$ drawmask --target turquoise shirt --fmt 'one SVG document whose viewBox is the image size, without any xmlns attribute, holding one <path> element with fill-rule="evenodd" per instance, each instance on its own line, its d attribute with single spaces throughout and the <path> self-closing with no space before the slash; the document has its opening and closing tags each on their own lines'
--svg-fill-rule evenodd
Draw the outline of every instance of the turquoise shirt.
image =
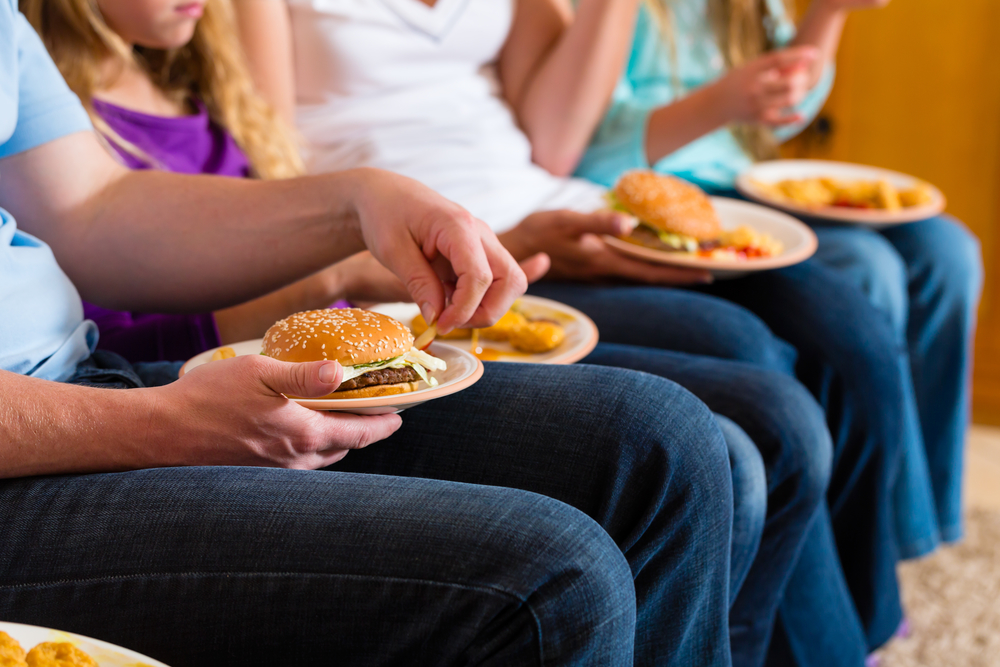
<svg viewBox="0 0 1000 667">
<path fill-rule="evenodd" d="M 84 320 L 81 300 L 74 286 L 59 267 L 49 247 L 37 239 L 19 230 L 12 216 L 0 207 L 0 369 L 51 380 L 65 380 L 72 374 L 78 363 L 89 355 L 97 342 L 97 331 L 94 323 Z M 71 133 L 91 129 L 89 118 L 78 100 L 69 90 L 34 30 L 17 9 L 16 0 L 0 0 L 0 179 L 7 167 L 3 159 Z"/>
<path fill-rule="evenodd" d="M 676 59 L 672 59 L 655 21 L 644 5 L 641 9 L 627 66 L 615 89 L 610 107 L 575 173 L 610 188 L 626 170 L 652 168 L 659 172 L 676 175 L 707 188 L 732 188 L 737 175 L 753 163 L 728 129 L 723 128 L 699 138 L 652 165 L 648 164 L 645 151 L 645 134 L 649 115 L 657 108 L 682 98 L 691 91 L 716 80 L 726 72 L 726 66 L 708 16 L 707 0 L 676 0 L 672 3 L 675 25 Z M 807 119 L 804 123 L 782 128 L 775 133 L 781 141 L 797 133 L 819 112 L 832 86 L 833 72 L 830 66 L 797 110 Z M 795 28 L 784 10 L 781 0 L 766 0 L 770 15 L 765 24 L 773 44 L 786 45 L 794 38 Z"/>
</svg>

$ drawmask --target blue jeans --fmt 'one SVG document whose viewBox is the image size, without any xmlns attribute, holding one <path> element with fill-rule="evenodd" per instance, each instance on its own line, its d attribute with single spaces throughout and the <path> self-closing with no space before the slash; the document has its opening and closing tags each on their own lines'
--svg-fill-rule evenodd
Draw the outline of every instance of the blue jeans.
<svg viewBox="0 0 1000 667">
<path fill-rule="evenodd" d="M 775 337 L 753 314 L 725 302 L 685 291 L 656 288 L 604 287 L 545 282 L 532 286 L 532 292 L 575 305 L 596 320 L 604 341 L 585 362 L 645 370 L 674 380 L 697 395 L 716 412 L 731 419 L 749 435 L 763 457 L 767 475 L 767 516 L 759 555 L 740 590 L 730 616 L 734 665 L 759 665 L 763 661 L 777 607 L 808 523 L 829 479 L 830 441 L 821 411 L 805 390 L 790 377 L 795 358 L 795 350 Z M 703 342 L 707 350 L 728 352 L 706 356 L 669 352 L 695 339 Z M 780 372 L 716 358 L 721 357 L 762 359 Z M 734 543 L 735 581 L 741 556 Z"/>
<path fill-rule="evenodd" d="M 715 418 L 724 437 L 729 455 L 734 503 L 731 545 L 730 606 L 734 603 L 750 572 L 759 550 L 767 517 L 767 499 L 768 489 L 765 465 L 757 446 L 742 428 L 730 419 L 715 413 Z"/>
<path fill-rule="evenodd" d="M 327 472 L 276 471 L 241 468 L 192 468 L 0 481 L 0 618 L 79 631 L 137 649 L 178 667 L 199 664 L 307 664 L 336 658 L 348 664 L 631 664 L 656 665 L 730 665 L 727 620 L 732 499 L 727 449 L 710 411 L 687 391 L 661 378 L 617 369 L 490 364 L 485 377 L 471 389 L 406 411 L 401 429 L 388 440 L 351 454 Z"/>
<path fill-rule="evenodd" d="M 714 411 L 738 424 L 754 444 L 765 471 L 766 517 L 758 550 L 730 611 L 730 633 L 734 665 L 763 665 L 777 610 L 812 517 L 822 503 L 831 471 L 832 447 L 822 411 L 803 386 L 786 375 L 744 363 L 628 345 L 601 343 L 584 362 L 612 366 L 642 369 L 670 379 L 687 388 Z M 738 509 L 749 501 L 742 499 L 736 501 L 737 515 L 752 513 Z M 738 554 L 734 543 L 734 561 L 745 557 Z M 734 494 L 739 485 L 734 479 Z"/>
<path fill-rule="evenodd" d="M 786 375 L 797 375 L 824 408 L 834 447 L 832 480 L 827 494 L 844 573 L 874 646 L 883 642 L 894 632 L 902 616 L 895 570 L 899 552 L 893 535 L 891 494 L 900 455 L 900 408 L 904 403 L 889 326 L 857 290 L 813 262 L 789 270 L 764 273 L 711 286 L 729 301 L 691 290 L 627 286 L 591 286 L 542 282 L 531 287 L 530 292 L 567 302 L 592 316 L 601 331 L 602 341 L 644 346 L 738 361 Z M 800 613 L 822 622 L 821 606 L 800 609 Z M 738 419 L 734 418 L 758 444 L 758 437 Z M 745 392 L 747 404 L 755 404 L 752 392 Z M 774 333 L 796 345 L 792 348 Z"/>
<path fill-rule="evenodd" d="M 768 667 L 863 667 L 868 649 L 865 633 L 850 596 L 839 561 L 835 556 L 836 548 L 827 507 L 821 505 L 812 525 L 781 606 L 767 662 Z"/>
<path fill-rule="evenodd" d="M 904 556 L 919 556 L 931 550 L 939 537 L 948 543 L 962 537 L 962 484 L 963 454 L 970 399 L 971 346 L 983 276 L 981 253 L 977 239 L 959 222 L 945 215 L 927 220 L 877 231 L 858 227 L 815 227 L 820 241 L 817 260 L 839 272 L 868 295 L 874 305 L 890 319 L 902 348 L 908 352 L 903 364 L 912 377 L 919 423 L 908 439 L 908 469 L 896 489 L 898 521 Z"/>
</svg>

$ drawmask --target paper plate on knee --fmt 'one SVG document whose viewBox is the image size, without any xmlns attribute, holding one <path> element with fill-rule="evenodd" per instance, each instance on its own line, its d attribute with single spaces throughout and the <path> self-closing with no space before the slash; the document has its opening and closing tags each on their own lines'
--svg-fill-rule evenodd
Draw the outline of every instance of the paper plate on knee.
<svg viewBox="0 0 1000 667">
<path fill-rule="evenodd" d="M 832 223 L 863 225 L 877 229 L 926 219 L 942 213 L 946 205 L 946 199 L 938 188 L 917 178 L 900 172 L 858 164 L 818 160 L 774 160 L 757 163 L 737 178 L 736 189 L 747 197 L 766 205 L 784 210 L 796 215 L 806 216 Z M 910 191 L 915 203 L 896 210 L 887 210 L 883 208 L 859 208 L 855 197 L 846 195 L 841 198 L 842 205 L 817 204 L 829 197 L 834 190 L 834 182 L 844 184 L 853 183 L 868 189 L 872 184 L 882 183 L 897 194 Z M 778 186 L 783 183 L 791 190 L 785 191 Z M 884 200 L 887 194 L 883 193 L 877 199 Z"/>
<path fill-rule="evenodd" d="M 427 351 L 447 362 L 448 369 L 429 374 L 438 381 L 438 386 L 432 387 L 421 381 L 417 390 L 400 394 L 366 398 L 342 399 L 310 399 L 292 398 L 300 405 L 315 410 L 347 412 L 357 414 L 378 414 L 397 413 L 425 402 L 453 394 L 472 386 L 481 378 L 484 370 L 482 362 L 467 351 L 435 341 Z M 259 355 L 262 349 L 262 338 L 224 346 L 232 349 L 237 356 Z M 184 364 L 180 371 L 180 377 L 205 363 L 223 363 L 211 359 L 217 348 L 213 348 L 194 357 Z"/>
<path fill-rule="evenodd" d="M 480 340 L 478 356 L 484 361 L 554 364 L 558 365 L 575 363 L 590 354 L 597 344 L 599 337 L 597 326 L 588 316 L 576 309 L 554 300 L 528 295 L 524 295 L 517 300 L 516 308 L 528 318 L 558 323 L 564 331 L 565 338 L 553 349 L 543 352 L 526 352 L 518 350 L 507 341 Z M 419 308 L 414 303 L 386 303 L 370 307 L 375 311 L 382 313 L 409 325 L 419 313 Z M 466 336 L 458 339 L 437 339 L 439 343 L 465 350 L 472 351 L 471 337 Z"/>
<path fill-rule="evenodd" d="M 658 250 L 606 235 L 603 239 L 619 252 L 650 262 L 688 268 L 707 270 L 717 279 L 735 278 L 749 273 L 786 267 L 805 261 L 815 253 L 817 246 L 816 234 L 804 223 L 784 213 L 756 204 L 723 197 L 709 197 L 724 230 L 730 230 L 742 226 L 748 226 L 756 231 L 770 236 L 781 242 L 782 253 L 772 257 L 741 259 L 721 259 L 704 257 L 692 252 Z"/>
<path fill-rule="evenodd" d="M 90 656 L 101 667 L 169 667 L 163 663 L 130 650 L 99 640 L 71 633 L 35 626 L 4 622 L 0 622 L 0 631 L 4 632 L 17 641 L 26 653 L 39 644 L 51 642 L 68 643 Z"/>
</svg>

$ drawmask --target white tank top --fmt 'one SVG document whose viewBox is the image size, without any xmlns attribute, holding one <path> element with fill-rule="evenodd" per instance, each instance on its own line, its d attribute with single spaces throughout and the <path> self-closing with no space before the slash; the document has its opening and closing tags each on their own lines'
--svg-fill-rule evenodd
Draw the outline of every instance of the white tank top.
<svg viewBox="0 0 1000 667">
<path fill-rule="evenodd" d="M 564 208 L 587 211 L 602 207 L 603 189 L 580 179 L 556 178 L 531 162 L 531 146 L 501 96 L 495 64 L 511 26 L 515 0 L 438 0 L 433 8 L 417 0 L 286 0 L 290 8 L 295 54 L 298 127 L 305 140 L 307 164 L 313 173 L 372 165 L 417 179 L 486 221 L 497 233 L 511 228 L 531 212 Z"/>
</svg>

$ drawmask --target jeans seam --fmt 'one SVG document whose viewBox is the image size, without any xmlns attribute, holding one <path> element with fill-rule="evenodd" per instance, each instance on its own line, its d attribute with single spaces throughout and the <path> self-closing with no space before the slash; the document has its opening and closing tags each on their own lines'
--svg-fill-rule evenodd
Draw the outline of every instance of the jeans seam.
<svg viewBox="0 0 1000 667">
<path fill-rule="evenodd" d="M 234 571 L 218 572 L 186 571 L 182 572 L 161 572 L 146 574 L 117 575 L 104 577 L 76 578 L 17 584 L 0 584 L 0 590 L 12 590 L 53 587 L 70 584 L 82 584 L 129 581 L 163 578 L 207 578 L 220 577 L 224 578 L 239 577 L 251 578 L 258 577 L 324 577 L 360 580 L 375 579 L 397 582 L 453 587 L 465 590 L 485 592 L 505 596 L 524 604 L 529 604 L 518 595 L 504 589 L 490 586 L 475 586 L 453 582 L 448 582 L 392 576 L 387 576 L 285 571 Z"/>
</svg>

